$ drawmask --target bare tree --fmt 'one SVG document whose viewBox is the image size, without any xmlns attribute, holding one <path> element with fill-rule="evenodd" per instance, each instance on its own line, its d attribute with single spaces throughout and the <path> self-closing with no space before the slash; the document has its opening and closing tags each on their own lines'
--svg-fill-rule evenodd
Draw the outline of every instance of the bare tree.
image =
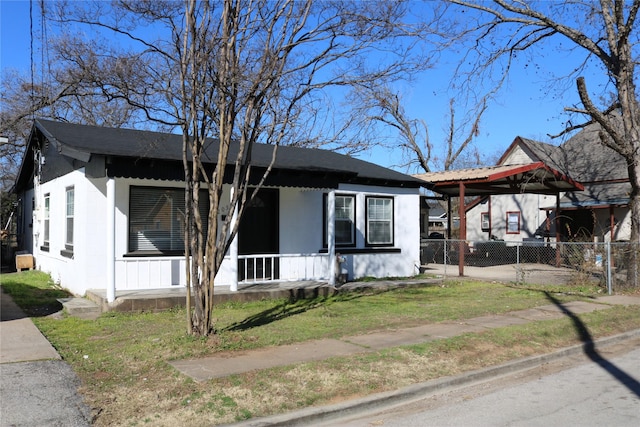
<svg viewBox="0 0 640 427">
<path fill-rule="evenodd" d="M 637 59 L 636 47 L 638 36 L 636 20 L 640 1 L 627 2 L 612 0 L 602 0 L 598 3 L 589 1 L 551 2 L 530 3 L 517 1 L 495 0 L 491 3 L 459 0 L 448 1 L 468 11 L 477 11 L 480 21 L 464 30 L 466 35 L 476 35 L 476 41 L 473 51 L 477 60 L 474 64 L 473 71 L 480 72 L 496 66 L 500 59 L 504 59 L 501 76 L 505 77 L 519 55 L 530 54 L 532 59 L 534 49 L 552 46 L 554 41 L 568 45 L 573 52 L 582 52 L 583 61 L 574 65 L 573 72 L 565 78 L 574 79 L 582 106 L 566 106 L 567 111 L 582 114 L 588 123 L 597 123 L 602 127 L 601 142 L 619 153 L 627 160 L 629 177 L 632 187 L 631 201 L 632 221 L 632 241 L 640 241 L 640 114 L 635 84 L 635 63 Z M 596 66 L 601 70 L 613 89 L 613 97 L 606 93 L 590 93 L 583 72 L 588 66 Z M 622 118 L 622 127 L 618 126 L 612 111 L 618 111 Z"/>
<path fill-rule="evenodd" d="M 446 140 L 434 143 L 430 140 L 428 123 L 423 119 L 410 118 L 404 108 L 401 94 L 384 85 L 372 84 L 370 85 L 357 85 L 352 92 L 350 102 L 353 107 L 351 127 L 362 129 L 372 128 L 369 133 L 380 135 L 390 128 L 395 131 L 382 145 L 394 150 L 399 148 L 404 158 L 403 168 L 418 168 L 425 172 L 436 170 L 448 170 L 454 165 L 459 163 L 470 155 L 476 159 L 474 167 L 481 163 L 477 150 L 473 150 L 472 142 L 478 134 L 481 117 L 487 107 L 484 101 L 476 108 L 475 117 L 469 121 L 467 116 L 461 123 L 456 119 L 454 100 L 450 99 Z M 377 124 L 382 124 L 386 129 L 378 129 Z"/>
<path fill-rule="evenodd" d="M 0 190 L 8 191 L 14 182 L 24 151 L 33 118 L 38 117 L 83 124 L 116 127 L 126 125 L 133 127 L 145 127 L 139 121 L 139 112 L 127 103 L 117 100 L 112 102 L 94 87 L 88 87 L 79 74 L 75 73 L 72 64 L 63 63 L 62 66 L 49 67 L 47 74 L 29 77 L 12 70 L 3 70 L 0 92 L 0 135 L 7 138 L 6 142 L 0 145 L 0 162 L 2 166 L 2 174 L 0 178 Z"/>
<path fill-rule="evenodd" d="M 345 87 L 355 83 L 396 78 L 412 65 L 403 52 L 393 53 L 393 59 L 368 60 L 378 49 L 391 44 L 393 39 L 406 35 L 400 19 L 404 11 L 402 3 L 384 0 L 371 2 L 292 0 L 234 0 L 206 1 L 186 0 L 182 3 L 170 1 L 138 2 L 117 2 L 108 6 L 101 2 L 66 5 L 57 15 L 61 24 L 86 25 L 99 33 L 88 40 L 70 36 L 60 45 L 60 55 L 68 60 L 82 79 L 112 100 L 122 100 L 139 109 L 149 120 L 179 129 L 183 136 L 183 161 L 186 189 L 187 226 L 185 232 L 185 255 L 189 290 L 194 289 L 194 309 L 188 316 L 188 332 L 205 335 L 215 332 L 212 315 L 215 277 L 236 234 L 245 209 L 270 172 L 280 144 L 301 144 L 300 136 L 312 121 L 313 106 L 328 87 Z M 274 145 L 272 163 L 263 171 L 252 167 L 252 147 L 259 142 Z M 212 144 L 218 144 L 215 160 L 205 159 L 204 152 Z M 198 210 L 202 203 L 208 204 L 207 228 Z M 124 38 L 130 46 L 116 49 L 113 38 Z M 151 27 L 159 37 L 151 39 L 140 28 Z M 231 199 L 222 199 L 225 184 L 231 186 Z M 206 190 L 208 200 L 201 200 L 200 189 Z M 100 40 L 99 34 L 111 34 L 108 41 Z"/>
<path fill-rule="evenodd" d="M 564 79 L 574 79 L 581 106 L 566 106 L 566 110 L 584 116 L 586 124 L 597 123 L 601 126 L 600 142 L 619 153 L 626 160 L 629 179 L 631 184 L 630 204 L 631 216 L 631 241 L 640 243 L 640 108 L 635 80 L 635 66 L 638 59 L 637 45 L 638 41 L 637 18 L 640 1 L 604 0 L 599 1 L 533 2 L 498 0 L 492 2 L 459 0 L 449 0 L 450 4 L 460 7 L 459 12 L 476 13 L 473 19 L 469 19 L 470 25 L 456 33 L 474 37 L 475 43 L 465 60 L 473 63 L 471 72 L 478 73 L 498 70 L 501 83 L 506 78 L 511 67 L 516 63 L 519 56 L 526 55 L 535 63 L 535 52 L 541 52 L 537 48 L 553 48 L 582 55 L 580 59 Z M 597 82 L 591 82 L 591 91 L 583 72 L 590 67 L 600 70 L 612 93 L 604 93 L 597 89 Z M 630 272 L 632 277 L 638 278 L 638 265 L 637 261 Z M 614 111 L 620 114 L 609 114 Z"/>
</svg>

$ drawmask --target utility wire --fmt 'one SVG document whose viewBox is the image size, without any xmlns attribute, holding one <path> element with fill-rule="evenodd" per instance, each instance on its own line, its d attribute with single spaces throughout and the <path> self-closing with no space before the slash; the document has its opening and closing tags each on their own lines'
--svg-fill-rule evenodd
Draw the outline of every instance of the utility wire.
<svg viewBox="0 0 640 427">
<path fill-rule="evenodd" d="M 35 66 L 34 61 L 34 54 L 33 47 L 34 43 L 33 24 L 33 0 L 29 0 L 29 10 L 30 32 L 30 73 L 31 83 L 30 87 L 31 97 L 31 112 L 32 120 L 36 119 L 35 118 L 35 110 L 33 105 L 35 97 L 35 93 L 34 70 Z"/>
</svg>

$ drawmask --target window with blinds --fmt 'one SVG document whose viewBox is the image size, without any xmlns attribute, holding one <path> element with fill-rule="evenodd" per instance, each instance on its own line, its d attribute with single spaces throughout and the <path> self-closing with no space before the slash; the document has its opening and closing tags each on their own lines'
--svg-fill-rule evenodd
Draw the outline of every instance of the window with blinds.
<svg viewBox="0 0 640 427">
<path fill-rule="evenodd" d="M 139 187 L 131 186 L 130 191 L 129 218 L 129 252 L 145 252 L 173 254 L 184 253 L 184 242 L 186 213 L 185 208 L 185 192 L 184 188 Z M 203 230 L 208 230 L 208 196 L 206 190 L 201 190 L 199 211 L 202 219 Z"/>
</svg>

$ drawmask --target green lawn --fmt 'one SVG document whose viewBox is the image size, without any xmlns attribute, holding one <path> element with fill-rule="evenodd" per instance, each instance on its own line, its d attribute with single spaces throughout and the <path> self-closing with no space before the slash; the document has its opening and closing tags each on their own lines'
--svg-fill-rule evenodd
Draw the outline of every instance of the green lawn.
<svg viewBox="0 0 640 427">
<path fill-rule="evenodd" d="M 54 283 L 48 275 L 39 271 L 25 271 L 20 273 L 4 274 L 0 275 L 0 284 L 6 293 L 10 294 L 17 305 L 29 316 L 44 316 L 53 313 L 62 309 L 62 305 L 56 300 L 59 298 L 67 298 L 71 294 Z"/>
<path fill-rule="evenodd" d="M 83 381 L 82 393 L 94 409 L 96 425 L 212 425 L 343 400 L 502 362 L 509 359 L 541 353 L 580 342 L 580 332 L 571 318 L 504 328 L 411 346 L 299 365 L 277 368 L 198 383 L 179 374 L 166 362 L 177 359 L 202 357 L 222 353 L 233 358 L 233 352 L 322 338 L 336 338 L 375 331 L 508 312 L 552 303 L 551 298 L 563 302 L 590 298 L 601 291 L 596 287 L 522 287 L 471 281 L 447 281 L 440 284 L 378 292 L 372 291 L 345 293 L 330 297 L 298 301 L 270 300 L 222 305 L 214 310 L 217 333 L 205 339 L 186 335 L 186 311 L 180 308 L 160 313 L 106 313 L 93 322 L 64 316 L 60 318 L 38 317 L 34 321 Z M 594 338 L 640 327 L 638 308 L 615 307 L 610 309 L 578 316 Z M 2 286 L 11 294 L 55 287 L 45 275 L 20 273 L 2 276 Z"/>
</svg>

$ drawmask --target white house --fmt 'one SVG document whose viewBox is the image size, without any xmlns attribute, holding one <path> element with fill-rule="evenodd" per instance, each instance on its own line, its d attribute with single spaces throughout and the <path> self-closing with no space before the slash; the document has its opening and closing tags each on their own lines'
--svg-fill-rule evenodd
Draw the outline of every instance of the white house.
<svg viewBox="0 0 640 427">
<path fill-rule="evenodd" d="M 51 274 L 52 278 L 75 294 L 82 295 L 89 289 L 105 289 L 112 299 L 117 290 L 157 289 L 185 286 L 183 243 L 184 196 L 181 135 L 80 125 L 35 119 L 15 189 L 21 199 L 21 248 L 33 254 L 37 268 Z M 416 274 L 420 259 L 419 212 L 419 192 L 422 181 L 374 164 L 329 151 L 281 146 L 277 148 L 276 161 L 264 187 L 243 218 L 238 234 L 216 278 L 216 285 L 234 288 L 239 284 L 275 281 L 331 280 L 332 262 L 336 253 L 341 255 L 349 278 L 400 276 Z M 260 176 L 271 160 L 273 146 L 259 144 L 253 148 L 252 166 Z M 216 159 L 216 141 L 210 141 L 209 159 Z M 334 218 L 334 228 L 327 225 Z M 333 213 L 326 206 L 335 206 Z"/>
</svg>

